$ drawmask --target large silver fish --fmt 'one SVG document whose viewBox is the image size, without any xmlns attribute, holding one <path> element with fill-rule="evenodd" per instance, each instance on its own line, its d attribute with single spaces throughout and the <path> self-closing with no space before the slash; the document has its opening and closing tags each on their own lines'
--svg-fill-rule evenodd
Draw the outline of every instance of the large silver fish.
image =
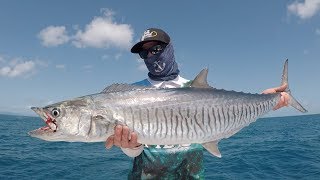
<svg viewBox="0 0 320 180">
<path fill-rule="evenodd" d="M 280 93 L 270 94 L 254 94 L 217 89 L 210 87 L 207 83 L 207 74 L 208 70 L 204 68 L 192 82 L 190 87 L 184 88 L 179 88 L 163 89 L 130 85 L 126 84 L 114 84 L 106 88 L 100 93 L 85 96 L 53 104 L 42 108 L 35 107 L 31 108 L 46 122 L 47 126 L 29 132 L 30 135 L 44 140 L 51 141 L 88 142 L 95 142 L 106 141 L 107 137 L 114 134 L 114 127 L 119 124 L 128 126 L 130 130 L 137 133 L 139 143 L 153 145 L 164 145 L 198 143 L 202 144 L 207 150 L 217 157 L 221 157 L 217 144 L 221 139 L 228 138 L 274 108 L 280 99 Z M 301 112 L 307 112 L 291 95 L 289 89 L 285 90 L 290 96 L 289 104 Z M 282 84 L 288 83 L 287 69 L 288 61 L 286 59 L 284 67 L 282 79 Z"/>
</svg>

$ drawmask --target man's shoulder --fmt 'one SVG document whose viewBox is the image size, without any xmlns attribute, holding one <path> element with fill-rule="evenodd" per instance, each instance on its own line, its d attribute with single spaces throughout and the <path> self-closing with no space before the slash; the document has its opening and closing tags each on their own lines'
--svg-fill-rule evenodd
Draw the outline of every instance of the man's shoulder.
<svg viewBox="0 0 320 180">
<path fill-rule="evenodd" d="M 180 76 L 178 76 L 178 77 L 172 80 L 168 81 L 155 81 L 149 78 L 143 79 L 143 80 L 132 83 L 132 85 L 145 86 L 153 86 L 157 87 L 163 85 L 164 82 L 164 85 L 169 84 L 170 86 L 170 83 L 175 85 L 176 86 L 178 85 L 180 87 L 186 87 L 190 86 L 190 85 L 192 81 L 184 78 Z"/>
<path fill-rule="evenodd" d="M 178 81 L 182 83 L 185 83 L 191 81 L 179 75 L 177 78 Z"/>
<path fill-rule="evenodd" d="M 179 75 L 176 79 L 176 83 L 180 85 L 182 86 L 180 87 L 189 87 L 192 81 L 184 78 L 180 76 Z"/>
<path fill-rule="evenodd" d="M 143 79 L 143 80 L 132 83 L 132 85 L 145 86 L 152 86 L 152 84 L 147 80 L 149 79 Z"/>
</svg>

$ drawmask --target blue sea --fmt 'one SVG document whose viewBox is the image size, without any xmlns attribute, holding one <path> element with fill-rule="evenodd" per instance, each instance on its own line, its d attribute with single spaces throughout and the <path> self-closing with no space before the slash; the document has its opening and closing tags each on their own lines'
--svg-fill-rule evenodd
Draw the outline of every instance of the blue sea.
<svg viewBox="0 0 320 180">
<path fill-rule="evenodd" d="M 205 175 L 206 179 L 315 179 L 320 180 L 320 114 L 316 115 L 311 115 L 271 118 L 261 118 L 235 135 L 228 139 L 223 140 L 219 143 L 219 147 L 222 154 L 221 160 L 205 152 Z M 43 121 L 37 117 L 30 117 L 6 115 L 0 115 L 0 179 L 111 179 L 126 179 L 128 171 L 131 167 L 132 159 L 124 155 L 119 149 L 114 147 L 110 150 L 106 150 L 103 143 L 78 143 L 56 142 L 48 142 L 27 136 L 27 132 L 44 125 Z"/>
</svg>

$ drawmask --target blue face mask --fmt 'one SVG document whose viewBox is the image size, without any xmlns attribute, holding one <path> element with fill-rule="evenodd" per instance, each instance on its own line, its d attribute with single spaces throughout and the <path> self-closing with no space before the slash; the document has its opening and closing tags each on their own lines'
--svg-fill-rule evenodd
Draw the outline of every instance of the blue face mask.
<svg viewBox="0 0 320 180">
<path fill-rule="evenodd" d="M 179 71 L 177 63 L 175 61 L 173 46 L 170 42 L 165 48 L 162 53 L 157 54 L 150 57 L 144 60 L 145 63 L 149 71 L 148 75 L 152 80 L 159 81 L 167 81 L 175 79 L 179 74 Z"/>
</svg>

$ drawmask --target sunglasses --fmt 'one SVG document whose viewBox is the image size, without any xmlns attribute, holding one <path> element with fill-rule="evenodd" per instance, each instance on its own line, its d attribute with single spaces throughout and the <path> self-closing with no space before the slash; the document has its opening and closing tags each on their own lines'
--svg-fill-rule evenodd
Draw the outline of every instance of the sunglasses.
<svg viewBox="0 0 320 180">
<path fill-rule="evenodd" d="M 148 58 L 148 54 L 149 52 L 153 55 L 155 55 L 162 52 L 163 50 L 166 46 L 165 44 L 159 44 L 157 45 L 156 45 L 152 47 L 151 47 L 148 49 L 141 50 L 139 53 L 139 55 L 142 59 L 146 59 Z"/>
</svg>

